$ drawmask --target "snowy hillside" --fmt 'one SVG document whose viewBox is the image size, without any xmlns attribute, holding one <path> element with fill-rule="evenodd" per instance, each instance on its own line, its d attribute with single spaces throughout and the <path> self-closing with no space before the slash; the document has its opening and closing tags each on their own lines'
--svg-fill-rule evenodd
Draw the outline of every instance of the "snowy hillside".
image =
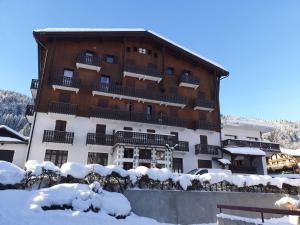
<svg viewBox="0 0 300 225">
<path fill-rule="evenodd" d="M 25 115 L 26 105 L 32 101 L 29 97 L 16 92 L 4 90 L 0 90 L 0 125 L 4 124 L 26 135 L 28 135 L 29 131 L 29 126 L 25 117 Z"/>
<path fill-rule="evenodd" d="M 222 122 L 225 123 L 223 122 L 229 123 L 227 122 L 236 123 L 243 123 L 250 124 L 254 126 L 258 126 L 260 127 L 262 126 L 271 127 L 274 129 L 272 132 L 264 134 L 264 138 L 272 142 L 279 143 L 282 147 L 292 149 L 299 149 L 300 147 L 300 121 L 277 120 L 267 120 L 251 118 L 240 117 L 227 115 L 222 115 Z"/>
</svg>

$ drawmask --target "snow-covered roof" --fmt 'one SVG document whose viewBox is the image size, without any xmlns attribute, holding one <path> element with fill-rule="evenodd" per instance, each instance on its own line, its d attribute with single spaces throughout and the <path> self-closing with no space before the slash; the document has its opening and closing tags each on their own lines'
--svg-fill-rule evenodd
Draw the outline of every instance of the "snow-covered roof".
<svg viewBox="0 0 300 225">
<path fill-rule="evenodd" d="M 13 137 L 5 136 L 0 134 L 0 142 L 26 142 L 28 141 L 28 137 L 23 136 L 23 135 L 16 131 L 5 125 L 0 125 L 0 130 L 4 130 L 9 133 L 13 135 L 11 136 L 15 136 Z"/>
<path fill-rule="evenodd" d="M 253 155 L 264 156 L 266 155 L 265 152 L 257 148 L 243 147 L 226 147 L 223 149 L 232 154 L 245 155 Z"/>
<path fill-rule="evenodd" d="M 37 29 L 33 31 L 36 33 L 58 33 L 56 32 L 63 33 L 73 33 L 71 32 L 78 33 L 83 32 L 88 33 L 97 32 L 101 33 L 106 32 L 145 32 L 149 33 L 162 40 L 181 49 L 186 52 L 216 67 L 217 67 L 227 73 L 226 74 L 226 75 L 230 73 L 221 65 L 211 60 L 210 60 L 203 56 L 194 52 L 189 49 L 182 46 L 161 35 L 160 35 L 153 31 L 145 29 L 137 28 L 116 28 L 112 29 L 98 28 L 46 28 L 44 29 Z"/>
<path fill-rule="evenodd" d="M 219 162 L 225 165 L 227 165 L 231 164 L 231 161 L 230 160 L 225 158 L 220 158 L 222 159 L 217 159 Z"/>
<path fill-rule="evenodd" d="M 294 149 L 286 149 L 282 148 L 280 149 L 282 153 L 292 156 L 300 157 L 300 149 L 292 150 Z"/>
</svg>

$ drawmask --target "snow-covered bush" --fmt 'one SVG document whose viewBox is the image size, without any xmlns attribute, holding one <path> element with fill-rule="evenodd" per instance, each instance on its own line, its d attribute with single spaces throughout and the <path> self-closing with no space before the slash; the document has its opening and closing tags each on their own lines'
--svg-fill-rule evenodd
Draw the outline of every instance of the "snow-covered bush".
<svg viewBox="0 0 300 225">
<path fill-rule="evenodd" d="M 13 164 L 5 161 L 0 161 L 0 189 L 17 188 L 22 185 L 21 184 L 23 181 L 24 183 L 25 175 L 25 171 Z"/>
<path fill-rule="evenodd" d="M 91 211 L 97 212 L 102 210 L 108 214 L 117 218 L 124 218 L 130 213 L 131 209 L 129 201 L 122 194 L 118 193 L 113 193 L 103 190 L 98 182 L 96 182 L 90 185 L 82 184 L 59 184 L 49 188 L 41 189 L 33 198 L 30 207 L 33 210 L 45 210 L 70 209 L 76 211 L 80 211 L 84 212 Z"/>
</svg>

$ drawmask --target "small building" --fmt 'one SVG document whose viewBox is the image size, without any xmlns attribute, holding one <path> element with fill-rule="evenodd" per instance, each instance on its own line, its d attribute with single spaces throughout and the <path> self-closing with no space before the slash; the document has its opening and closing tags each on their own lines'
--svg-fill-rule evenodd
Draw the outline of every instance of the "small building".
<svg viewBox="0 0 300 225">
<path fill-rule="evenodd" d="M 224 168 L 228 168 L 237 173 L 263 174 L 267 174 L 267 160 L 275 154 L 280 153 L 280 148 L 279 144 L 263 141 L 262 134 L 273 130 L 273 128 L 265 124 L 250 121 L 236 120 L 226 120 L 222 122 L 222 144 L 223 158 L 227 159 L 227 164 L 222 165 Z M 228 162 L 230 160 L 230 165 Z"/>
<path fill-rule="evenodd" d="M 28 138 L 22 135 L 16 131 L 4 125 L 0 125 L 0 160 L 11 162 L 22 168 L 23 168 L 25 163 L 27 151 L 27 148 Z"/>
</svg>

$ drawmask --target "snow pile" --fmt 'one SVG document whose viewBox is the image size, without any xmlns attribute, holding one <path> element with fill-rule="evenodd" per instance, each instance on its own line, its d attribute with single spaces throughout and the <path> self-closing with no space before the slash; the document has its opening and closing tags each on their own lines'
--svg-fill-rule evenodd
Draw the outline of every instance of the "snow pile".
<svg viewBox="0 0 300 225">
<path fill-rule="evenodd" d="M 299 202 L 300 201 L 293 198 L 289 197 L 284 197 L 275 202 L 275 205 L 279 207 L 288 208 L 298 208 Z"/>
<path fill-rule="evenodd" d="M 42 174 L 43 170 L 55 172 L 59 172 L 59 168 L 53 164 L 53 163 L 49 161 L 45 161 L 41 163 L 39 161 L 35 160 L 30 160 L 25 163 L 25 170 L 29 172 L 33 175 L 38 176 Z"/>
<path fill-rule="evenodd" d="M 82 164 L 73 162 L 67 162 L 62 165 L 60 171 L 61 171 L 61 175 L 67 177 L 69 175 L 75 178 L 82 179 L 89 173 L 88 167 Z"/>
<path fill-rule="evenodd" d="M 118 217 L 122 216 L 123 217 L 128 215 L 131 211 L 131 207 L 129 202 L 122 194 L 118 193 L 113 193 L 102 190 L 101 186 L 97 182 L 90 185 L 82 184 L 62 184 L 56 185 L 52 187 L 39 190 L 35 196 L 34 196 L 30 205 L 30 209 L 38 211 L 44 209 L 51 209 L 51 207 L 67 207 L 71 208 L 76 211 L 86 212 L 90 210 L 90 209 L 96 212 L 100 210 L 104 210 L 107 214 Z"/>
<path fill-rule="evenodd" d="M 25 178 L 25 171 L 11 163 L 4 161 L 0 161 L 0 184 L 6 185 L 11 184 L 11 185 L 19 183 Z"/>
<path fill-rule="evenodd" d="M 164 169 L 153 168 L 149 168 L 142 166 L 140 166 L 135 169 L 131 169 L 130 172 L 132 172 L 138 177 L 145 176 L 147 175 L 150 179 L 155 180 L 162 182 L 168 180 L 168 179 L 172 179 L 174 176 L 174 175 L 170 170 L 163 168 Z"/>
</svg>

